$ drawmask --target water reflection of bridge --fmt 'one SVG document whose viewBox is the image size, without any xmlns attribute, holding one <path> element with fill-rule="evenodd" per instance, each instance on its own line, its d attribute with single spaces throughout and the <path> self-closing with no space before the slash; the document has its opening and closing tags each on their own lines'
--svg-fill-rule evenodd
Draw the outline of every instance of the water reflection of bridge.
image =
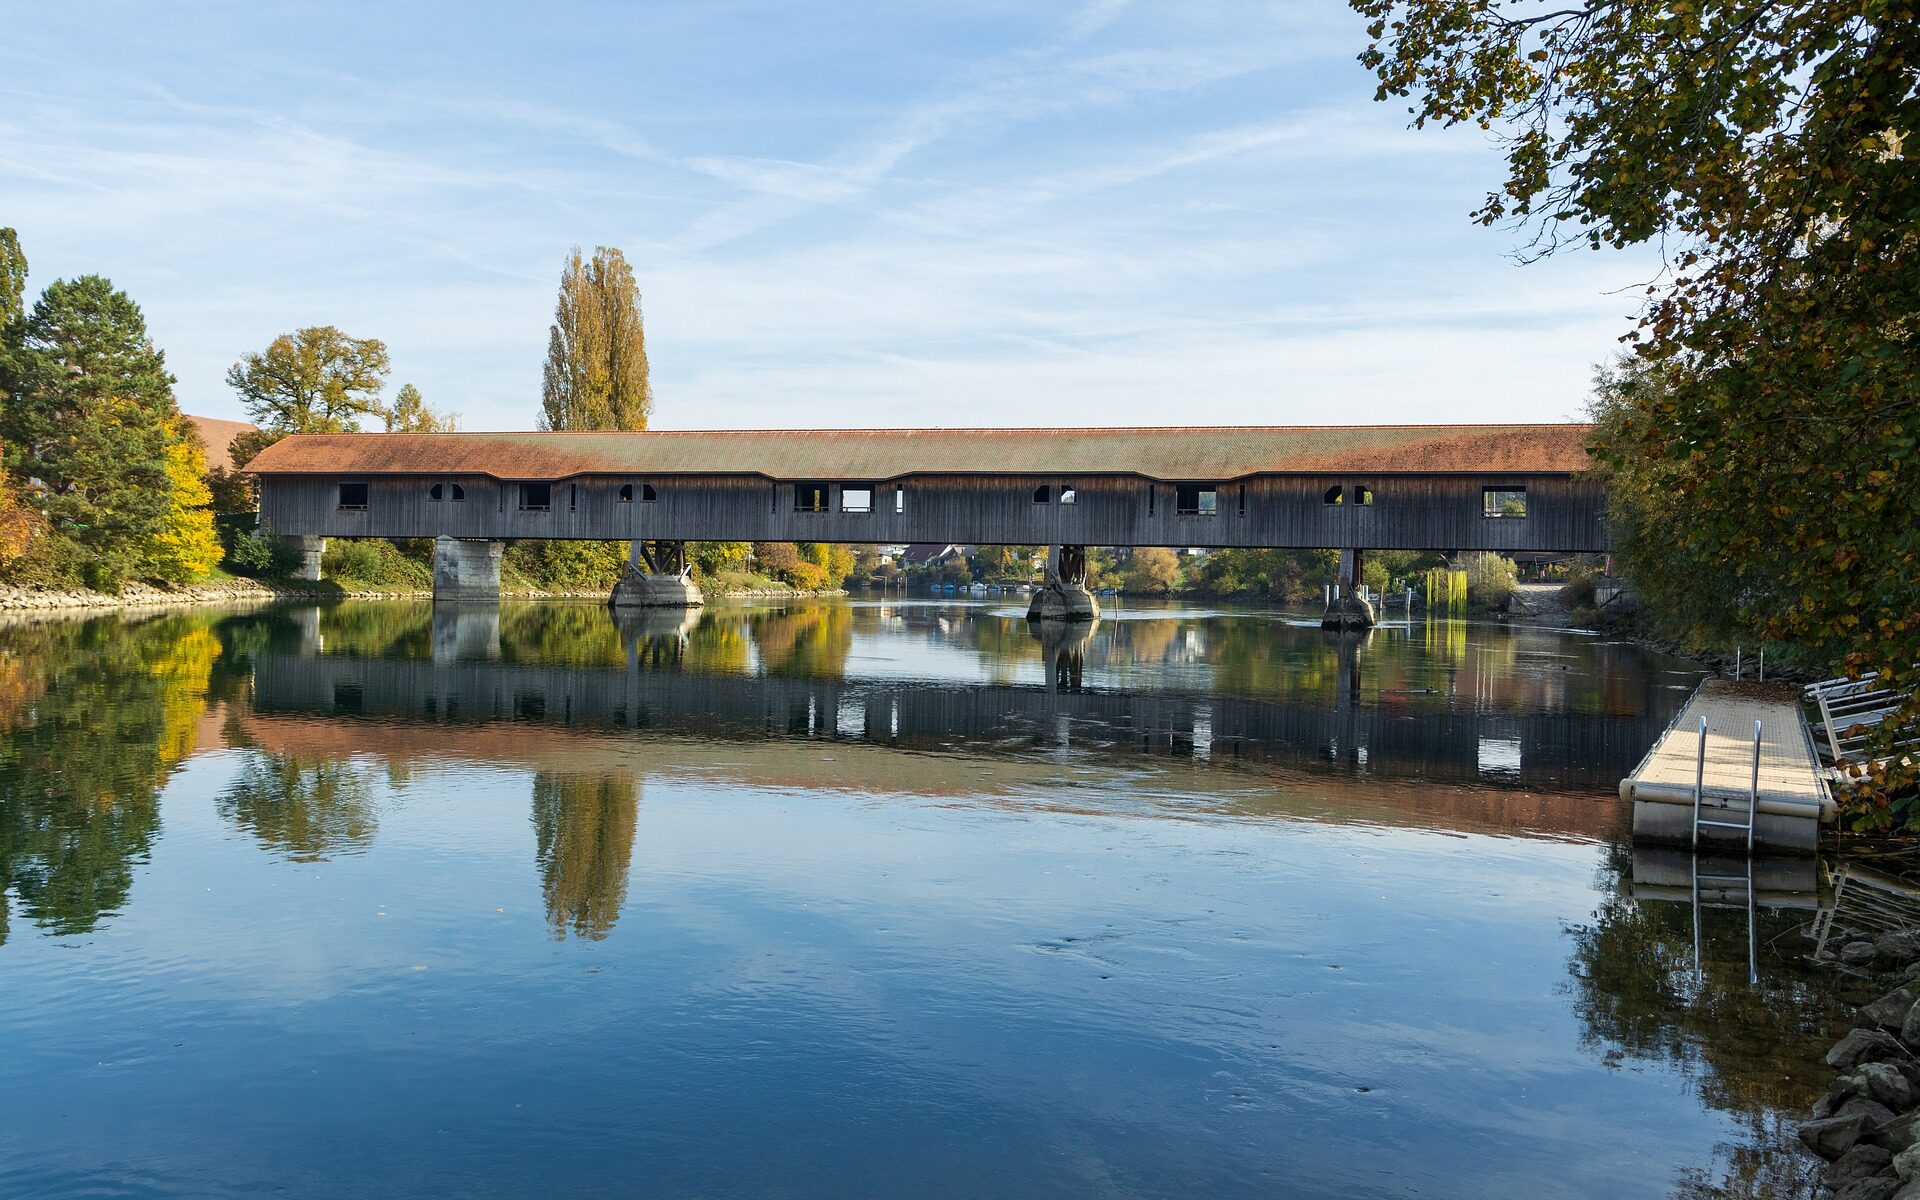
<svg viewBox="0 0 1920 1200">
<path fill-rule="evenodd" d="M 434 616 L 433 657 L 361 658 L 319 653 L 266 655 L 257 660 L 255 704 L 262 713 L 361 716 L 455 725 L 518 721 L 585 730 L 639 730 L 725 740 L 828 739 L 1001 758 L 1070 748 L 1089 753 L 1162 756 L 1226 764 L 1271 764 L 1327 774 L 1604 795 L 1659 731 L 1664 713 L 1495 712 L 1365 701 L 1359 684 L 1360 662 L 1352 641 L 1343 643 L 1339 687 L 1330 700 L 1274 699 L 1172 690 L 1090 691 L 1084 687 L 1082 659 L 1091 631 L 1047 632 L 1040 644 L 1047 664 L 1045 686 L 703 670 L 682 660 L 678 629 L 626 628 L 624 667 L 500 662 L 496 615 L 485 609 L 458 617 L 442 607 Z"/>
</svg>

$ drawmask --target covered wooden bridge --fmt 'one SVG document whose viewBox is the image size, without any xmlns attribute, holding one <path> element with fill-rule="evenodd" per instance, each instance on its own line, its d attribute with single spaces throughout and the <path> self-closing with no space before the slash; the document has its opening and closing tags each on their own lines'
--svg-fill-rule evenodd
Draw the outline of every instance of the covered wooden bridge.
<svg viewBox="0 0 1920 1200">
<path fill-rule="evenodd" d="M 499 595 L 499 551 L 517 538 L 632 540 L 636 554 L 613 602 L 684 607 L 701 601 L 685 570 L 687 540 L 865 543 L 957 542 L 1048 545 L 1048 573 L 1033 615 L 1074 619 L 1098 612 L 1085 586 L 1084 547 L 1338 548 L 1343 592 L 1351 598 L 1365 550 L 1597 552 L 1607 549 L 1602 486 L 1587 476 L 1586 425 L 595 432 L 293 435 L 265 450 L 248 467 L 259 478 L 262 530 L 304 540 L 308 574 L 316 579 L 325 537 L 436 538 L 435 597 L 476 600 Z"/>
</svg>

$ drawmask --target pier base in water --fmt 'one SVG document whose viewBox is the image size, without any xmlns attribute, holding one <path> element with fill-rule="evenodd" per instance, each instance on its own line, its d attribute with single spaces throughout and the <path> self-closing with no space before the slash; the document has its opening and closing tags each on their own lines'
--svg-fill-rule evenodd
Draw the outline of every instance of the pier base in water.
<svg viewBox="0 0 1920 1200">
<path fill-rule="evenodd" d="M 1362 631 L 1372 628 L 1376 622 L 1376 615 L 1370 601 L 1356 596 L 1344 595 L 1330 601 L 1323 615 L 1321 624 L 1323 629 Z"/>
<path fill-rule="evenodd" d="M 1376 624 L 1376 616 L 1372 604 L 1361 595 L 1363 551 L 1355 548 L 1341 549 L 1337 581 L 1332 589 L 1321 624 L 1323 629 L 1348 630 L 1367 630 Z"/>
<path fill-rule="evenodd" d="M 1028 620 L 1092 621 L 1100 617 L 1100 606 L 1088 586 L 1085 548 L 1081 546 L 1054 546 L 1049 548 L 1043 586 L 1035 591 L 1030 603 Z"/>
<path fill-rule="evenodd" d="M 684 609 L 703 606 L 705 598 L 688 573 L 685 542 L 649 542 L 637 540 L 632 543 L 630 558 L 609 597 L 609 604 L 615 608 L 653 608 Z"/>
</svg>

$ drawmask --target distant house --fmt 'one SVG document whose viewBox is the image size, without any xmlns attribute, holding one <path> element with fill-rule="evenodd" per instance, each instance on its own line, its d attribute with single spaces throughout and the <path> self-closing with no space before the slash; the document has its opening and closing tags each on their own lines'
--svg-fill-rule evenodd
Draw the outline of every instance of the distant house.
<svg viewBox="0 0 1920 1200">
<path fill-rule="evenodd" d="M 231 456 L 230 445 L 238 435 L 256 430 L 255 426 L 246 422 L 183 414 L 195 430 L 204 447 L 209 468 L 219 468 L 231 472 L 240 469 Z"/>
<path fill-rule="evenodd" d="M 963 547 L 953 544 L 924 544 L 908 544 L 897 560 L 903 567 L 910 568 L 933 567 L 955 558 L 963 557 Z"/>
</svg>

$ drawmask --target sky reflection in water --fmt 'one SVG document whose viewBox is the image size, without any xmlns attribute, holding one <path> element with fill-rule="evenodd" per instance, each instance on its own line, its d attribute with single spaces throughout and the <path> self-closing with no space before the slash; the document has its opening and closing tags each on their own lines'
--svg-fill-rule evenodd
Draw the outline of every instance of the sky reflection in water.
<svg viewBox="0 0 1920 1200">
<path fill-rule="evenodd" d="M 1676 709 L 1693 677 L 1685 665 L 1590 636 L 1460 625 L 1394 627 L 1345 643 L 1272 614 L 1128 608 L 1092 630 L 1040 633 L 997 605 L 817 603 L 616 619 L 597 606 L 548 604 L 465 611 L 394 602 L 0 628 L 0 1195 L 300 1195 L 1601 1196 L 1746 1195 L 1806 1172 L 1777 1115 L 1818 1095 L 1819 1018 L 1839 1003 L 1792 959 L 1801 912 L 1763 913 L 1763 986 L 1746 988 L 1745 930 L 1736 913 L 1713 918 L 1706 986 L 1692 986 L 1687 906 L 1628 900 L 1612 787 Z"/>
</svg>

